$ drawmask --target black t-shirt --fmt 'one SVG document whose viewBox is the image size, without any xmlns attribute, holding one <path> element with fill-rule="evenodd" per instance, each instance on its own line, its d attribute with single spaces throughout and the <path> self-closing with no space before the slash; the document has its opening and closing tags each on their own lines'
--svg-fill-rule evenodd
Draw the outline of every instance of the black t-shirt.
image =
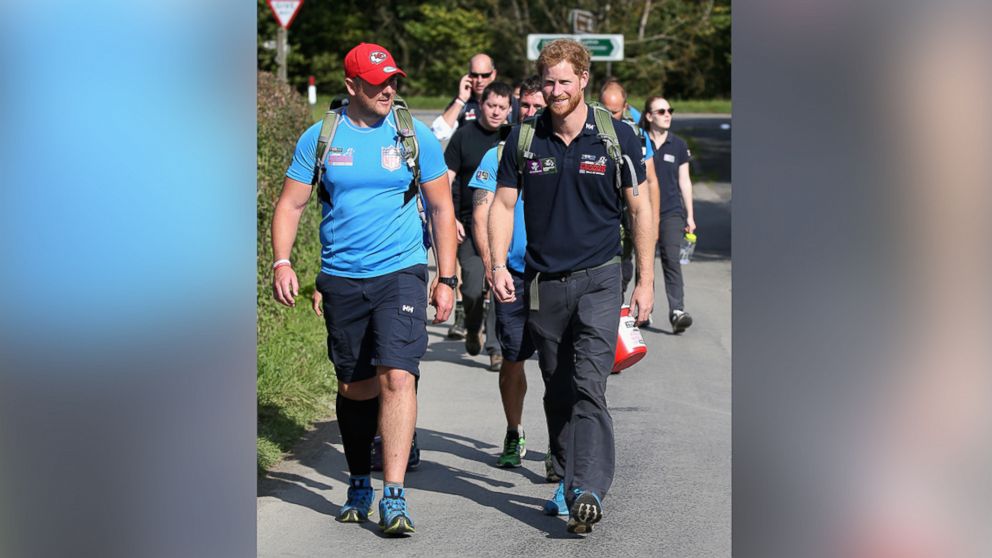
<svg viewBox="0 0 992 558">
<path fill-rule="evenodd" d="M 462 127 L 467 123 L 478 120 L 482 115 L 481 105 L 477 102 L 473 96 L 462 108 L 456 120 L 458 127 Z M 518 100 L 511 97 L 511 103 L 510 110 L 508 114 L 508 122 L 512 124 L 516 123 L 519 113 L 519 104 Z"/>
<path fill-rule="evenodd" d="M 525 160 L 522 174 L 518 185 L 518 156 L 516 147 L 521 127 L 516 125 L 507 140 L 498 171 L 498 187 L 519 187 L 523 197 L 527 240 L 526 263 L 528 268 L 539 272 L 556 273 L 579 270 L 601 265 L 621 252 L 620 237 L 621 205 L 615 182 L 616 165 L 608 155 L 604 143 L 598 138 L 593 109 L 589 106 L 587 119 L 582 132 L 567 146 L 552 131 L 549 111 L 538 119 L 530 150 L 536 158 Z M 640 143 L 630 127 L 617 121 L 615 128 L 623 153 L 632 160 L 638 184 L 644 182 L 646 173 Z M 646 195 L 646 189 L 640 188 L 640 195 Z M 622 185 L 630 188 L 629 179 Z"/>
<path fill-rule="evenodd" d="M 678 181 L 679 167 L 683 164 L 691 161 L 691 155 L 686 143 L 683 139 L 669 131 L 665 141 L 661 146 L 654 146 L 654 153 L 653 158 L 656 174 L 659 181 L 661 216 L 678 215 L 685 217 L 686 213 Z"/>
<path fill-rule="evenodd" d="M 487 131 L 476 121 L 472 121 L 458 128 L 450 140 L 444 152 L 445 162 L 448 168 L 456 173 L 455 182 L 452 186 L 452 194 L 458 219 L 469 229 L 472 222 L 472 194 L 468 186 L 469 181 L 477 169 L 485 153 L 499 142 L 499 130 Z"/>
</svg>

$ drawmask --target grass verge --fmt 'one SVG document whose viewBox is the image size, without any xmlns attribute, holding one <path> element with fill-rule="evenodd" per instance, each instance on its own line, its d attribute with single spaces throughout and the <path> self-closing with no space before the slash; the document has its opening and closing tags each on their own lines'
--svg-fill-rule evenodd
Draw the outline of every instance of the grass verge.
<svg viewBox="0 0 992 558">
<path fill-rule="evenodd" d="M 295 308 L 287 308 L 281 313 L 273 316 L 264 329 L 274 334 L 259 342 L 257 368 L 257 394 L 258 416 L 257 461 L 259 471 L 263 472 L 280 460 L 310 427 L 316 421 L 327 416 L 333 408 L 336 383 L 332 365 L 328 361 L 322 348 L 326 346 L 326 334 L 322 319 L 314 315 L 309 305 L 314 286 L 303 286 Z"/>
<path fill-rule="evenodd" d="M 287 308 L 274 302 L 271 289 L 273 256 L 270 230 L 275 203 L 281 191 L 285 173 L 300 133 L 312 124 L 309 107 L 304 98 L 270 74 L 262 72 L 258 76 L 257 259 L 257 468 L 262 473 L 280 460 L 315 421 L 331 414 L 336 384 L 332 367 L 326 358 L 326 335 L 322 319 L 313 314 L 310 303 L 320 262 L 320 245 L 317 232 L 320 219 L 320 211 L 315 201 L 308 204 L 302 216 L 291 258 L 302 288 L 295 308 Z"/>
</svg>

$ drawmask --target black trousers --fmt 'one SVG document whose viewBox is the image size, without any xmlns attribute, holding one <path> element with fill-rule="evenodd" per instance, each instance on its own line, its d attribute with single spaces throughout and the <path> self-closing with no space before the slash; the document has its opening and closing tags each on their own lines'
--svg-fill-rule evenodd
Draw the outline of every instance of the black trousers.
<svg viewBox="0 0 992 558">
<path fill-rule="evenodd" d="M 482 327 L 484 312 L 484 299 L 483 295 L 485 283 L 484 266 L 470 233 L 463 242 L 458 246 L 457 255 L 461 268 L 462 281 L 460 286 L 465 314 L 465 328 L 470 332 L 479 332 Z M 486 336 L 484 348 L 488 354 L 499 354 L 500 350 L 495 332 L 495 314 L 491 310 L 486 331 Z"/>
<path fill-rule="evenodd" d="M 684 310 L 684 292 L 683 279 L 679 257 L 680 248 L 686 224 L 685 218 L 680 214 L 662 216 L 660 222 L 659 240 L 661 264 L 669 308 L 669 314 L 675 310 Z"/>
</svg>

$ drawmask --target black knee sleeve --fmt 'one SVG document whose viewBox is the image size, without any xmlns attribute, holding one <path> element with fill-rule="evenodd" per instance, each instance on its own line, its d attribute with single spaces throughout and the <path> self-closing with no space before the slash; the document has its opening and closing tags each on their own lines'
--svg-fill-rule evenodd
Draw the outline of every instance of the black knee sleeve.
<svg viewBox="0 0 992 558">
<path fill-rule="evenodd" d="M 336 411 L 338 422 L 346 457 L 351 475 L 369 475 L 371 470 L 371 445 L 377 429 L 378 423 L 379 401 L 378 397 L 363 401 L 347 399 L 338 393 L 336 401 Z"/>
</svg>

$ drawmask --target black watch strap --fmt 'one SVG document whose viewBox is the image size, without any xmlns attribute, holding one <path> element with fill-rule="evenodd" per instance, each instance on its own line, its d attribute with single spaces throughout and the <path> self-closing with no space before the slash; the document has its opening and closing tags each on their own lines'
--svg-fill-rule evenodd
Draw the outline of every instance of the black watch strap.
<svg viewBox="0 0 992 558">
<path fill-rule="evenodd" d="M 453 289 L 457 287 L 458 281 L 457 277 L 453 276 L 448 277 L 439 277 L 438 282 L 446 285 Z"/>
</svg>

